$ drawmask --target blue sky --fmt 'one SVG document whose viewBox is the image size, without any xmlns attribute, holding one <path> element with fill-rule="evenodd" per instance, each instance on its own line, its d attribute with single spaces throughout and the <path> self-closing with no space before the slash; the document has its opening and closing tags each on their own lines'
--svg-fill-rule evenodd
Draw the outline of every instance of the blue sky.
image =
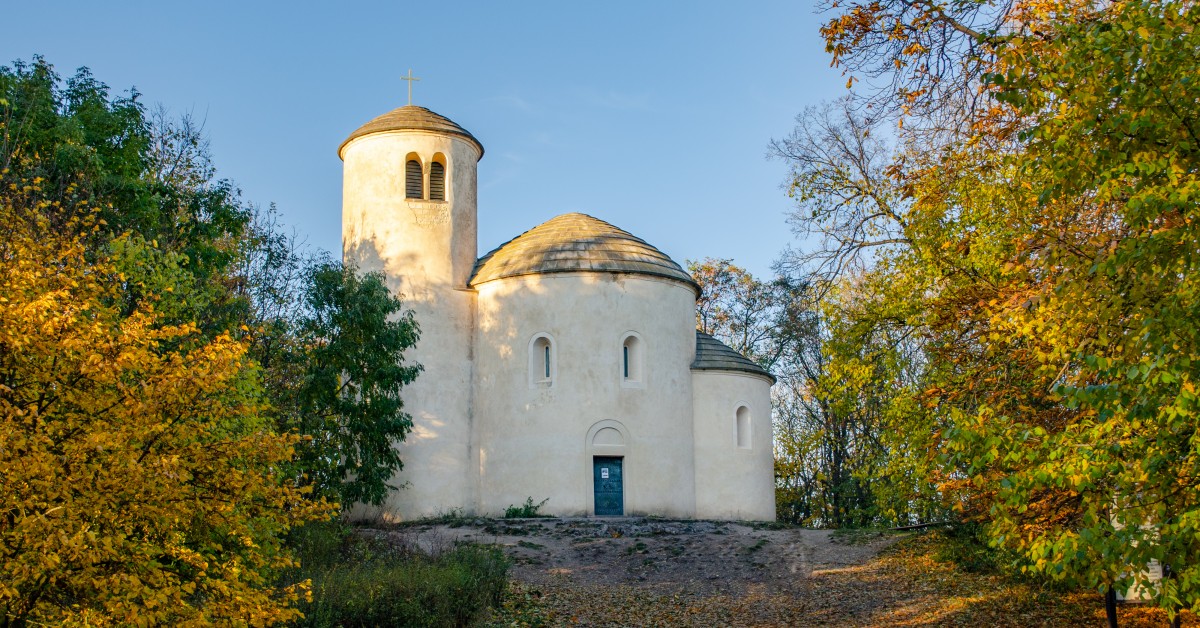
<svg viewBox="0 0 1200 628">
<path fill-rule="evenodd" d="M 707 256 L 728 258 L 764 276 L 784 246 L 797 244 L 785 220 L 792 205 L 782 187 L 786 164 L 766 159 L 768 141 L 788 134 L 803 107 L 845 94 L 845 78 L 830 65 L 817 31 L 822 19 L 807 2 L 510 2 L 270 3 L 242 2 L 25 2 L 5 9 L 10 23 L 0 44 L 0 63 L 42 54 L 66 77 L 82 64 L 118 92 L 136 86 L 146 102 L 203 119 L 220 176 L 234 180 L 250 202 L 277 203 L 285 219 L 315 247 L 340 251 L 341 164 L 335 149 L 351 131 L 375 116 L 406 103 L 403 75 L 410 68 L 417 75 L 413 101 L 455 120 L 479 138 L 487 150 L 479 170 L 480 254 L 557 214 L 579 211 L 604 219 L 650 242 L 680 262 Z"/>
</svg>

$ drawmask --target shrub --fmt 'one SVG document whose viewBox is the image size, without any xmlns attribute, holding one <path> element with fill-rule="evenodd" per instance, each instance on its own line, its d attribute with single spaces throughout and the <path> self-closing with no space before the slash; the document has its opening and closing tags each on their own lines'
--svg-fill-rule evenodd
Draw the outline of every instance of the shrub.
<svg viewBox="0 0 1200 628">
<path fill-rule="evenodd" d="M 459 545 L 437 556 L 430 556 L 393 547 L 356 536 L 343 524 L 308 525 L 290 538 L 303 566 L 290 575 L 295 580 L 312 579 L 312 600 L 298 605 L 306 617 L 293 625 L 306 627 L 400 625 L 405 626 L 463 626 L 478 622 L 490 607 L 500 607 L 507 584 L 508 562 L 499 548 L 474 545 Z"/>
</svg>

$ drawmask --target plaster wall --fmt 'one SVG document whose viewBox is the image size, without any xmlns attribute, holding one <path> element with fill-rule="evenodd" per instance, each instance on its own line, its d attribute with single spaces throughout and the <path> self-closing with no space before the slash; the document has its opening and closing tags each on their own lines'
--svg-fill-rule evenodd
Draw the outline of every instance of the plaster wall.
<svg viewBox="0 0 1200 628">
<path fill-rule="evenodd" d="M 625 513 L 688 517 L 696 513 L 692 437 L 692 379 L 689 366 L 694 357 L 694 291 L 681 283 L 646 276 L 606 273 L 556 273 L 501 279 L 478 286 L 475 404 L 479 450 L 479 511 L 496 514 L 531 497 L 536 502 L 549 498 L 542 512 L 566 516 L 593 514 L 592 456 L 623 455 Z M 550 385 L 530 381 L 530 342 L 539 334 L 547 334 L 553 342 L 553 376 Z M 622 343 L 629 331 L 640 336 L 641 382 L 624 381 Z"/>
<path fill-rule="evenodd" d="M 710 519 L 775 520 L 775 498 L 773 464 L 773 440 L 771 414 L 770 383 L 766 378 L 734 372 L 713 371 L 692 371 L 693 391 L 696 486 L 696 517 Z M 744 405 L 749 411 L 750 435 L 748 448 L 738 447 L 737 410 Z"/>
<path fill-rule="evenodd" d="M 477 255 L 477 203 L 476 170 L 480 154 L 476 146 L 455 136 L 417 131 L 392 131 L 358 137 L 343 147 L 343 254 L 345 262 L 355 264 L 363 271 L 383 271 L 392 292 L 401 295 L 407 307 L 413 310 L 421 331 L 419 344 L 404 357 L 424 365 L 424 372 L 403 391 L 404 408 L 413 416 L 414 430 L 400 446 L 404 469 L 392 481 L 405 487 L 390 494 L 382 514 L 394 518 L 415 518 L 459 508 L 471 510 L 477 500 L 474 462 L 471 447 L 471 394 L 473 361 L 472 338 L 475 293 L 466 287 Z M 415 154 L 424 166 L 426 195 L 430 165 L 437 154 L 446 164 L 446 201 L 405 199 L 405 162 Z"/>
</svg>

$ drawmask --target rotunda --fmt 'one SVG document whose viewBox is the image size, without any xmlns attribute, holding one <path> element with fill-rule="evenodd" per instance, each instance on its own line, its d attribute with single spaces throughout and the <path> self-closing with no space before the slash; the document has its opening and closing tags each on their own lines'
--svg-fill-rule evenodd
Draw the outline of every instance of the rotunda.
<svg viewBox="0 0 1200 628">
<path fill-rule="evenodd" d="M 382 515 L 406 520 L 454 511 L 494 515 L 531 497 L 548 514 L 571 516 L 651 515 L 724 519 L 774 519 L 774 494 L 770 388 L 775 380 L 768 372 L 710 336 L 695 331 L 695 304 L 701 288 L 677 262 L 640 238 L 592 216 L 578 213 L 559 215 L 476 258 L 476 171 L 483 145 L 463 127 L 427 109 L 407 105 L 374 119 L 351 134 L 338 151 L 344 161 L 343 258 L 365 271 L 382 271 L 421 324 L 421 341 L 407 358 L 423 364 L 426 371 L 404 391 L 405 410 L 414 416 L 415 430 L 400 446 L 404 467 Z"/>
</svg>

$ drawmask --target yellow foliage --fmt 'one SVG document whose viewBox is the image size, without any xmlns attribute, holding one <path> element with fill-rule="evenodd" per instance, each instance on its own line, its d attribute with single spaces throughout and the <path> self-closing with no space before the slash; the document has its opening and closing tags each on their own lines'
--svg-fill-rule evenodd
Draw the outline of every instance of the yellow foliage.
<svg viewBox="0 0 1200 628">
<path fill-rule="evenodd" d="M 88 220 L 51 225 L 44 203 L 37 202 L 38 184 L 23 189 L 0 191 L 0 401 L 0 624 L 111 625 L 215 624 L 265 625 L 297 617 L 290 604 L 305 593 L 302 586 L 276 589 L 273 572 L 293 564 L 278 538 L 291 526 L 328 515 L 328 506 L 302 498 L 301 491 L 284 483 L 277 469 L 292 456 L 293 436 L 274 434 L 259 416 L 259 389 L 241 343 L 224 335 L 207 342 L 191 325 L 161 326 L 151 310 L 122 317 L 117 306 L 115 270 L 86 246 L 82 235 L 92 231 Z"/>
</svg>

